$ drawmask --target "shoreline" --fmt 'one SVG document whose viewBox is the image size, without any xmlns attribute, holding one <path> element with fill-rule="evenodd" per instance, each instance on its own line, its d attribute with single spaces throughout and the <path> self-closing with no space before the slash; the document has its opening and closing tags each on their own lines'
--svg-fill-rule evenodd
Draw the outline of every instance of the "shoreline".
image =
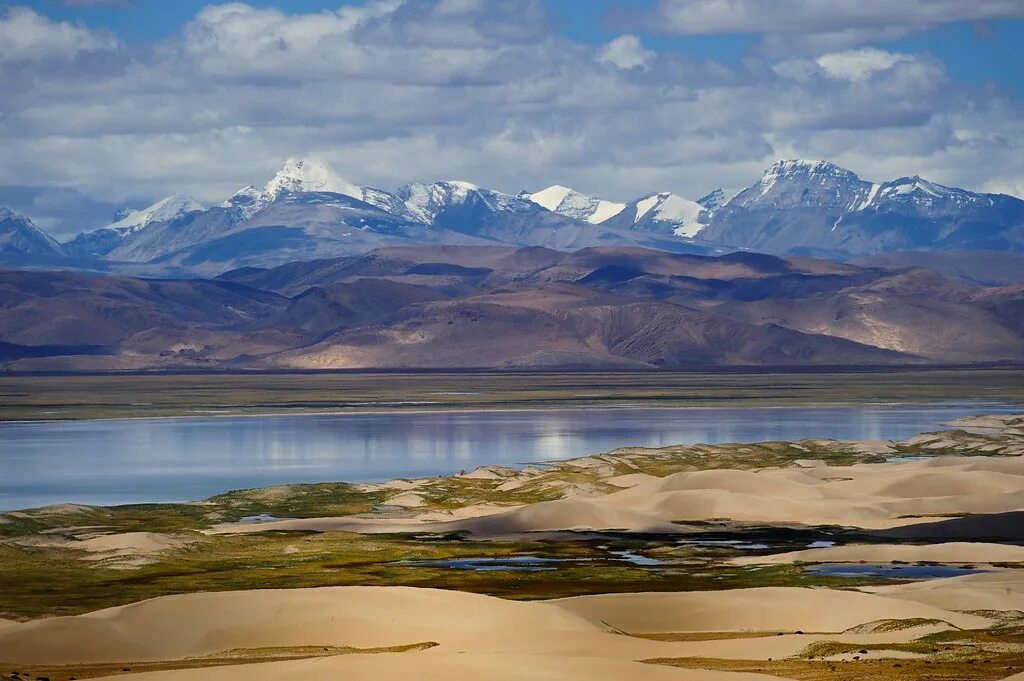
<svg viewBox="0 0 1024 681">
<path fill-rule="evenodd" d="M 655 452 L 675 449 L 700 448 L 735 448 L 758 447 L 779 443 L 790 445 L 800 440 L 757 440 L 753 441 L 709 443 L 705 442 L 677 443 L 656 447 L 637 445 L 624 445 L 616 449 L 573 456 L 567 458 L 501 463 L 481 464 L 461 475 L 458 471 L 416 477 L 410 476 L 361 480 L 343 479 L 320 480 L 311 482 L 292 480 L 259 487 L 237 487 L 219 491 L 200 499 L 140 501 L 110 504 L 97 504 L 64 500 L 41 506 L 0 509 L 0 518 L 6 514 L 28 512 L 67 505 L 104 509 L 115 509 L 138 506 L 202 505 L 217 497 L 246 492 L 259 492 L 276 488 L 324 485 L 345 485 L 353 487 L 378 486 L 386 487 L 398 483 L 460 478 L 477 471 L 489 469 L 504 469 L 520 472 L 532 466 L 547 468 L 572 465 L 576 462 L 612 455 L 619 451 L 641 450 Z M 896 446 L 923 435 L 959 431 L 982 437 L 1000 433 L 1000 426 L 979 426 L 958 424 L 958 421 L 991 417 L 1017 418 L 1018 412 L 1012 411 L 1016 405 L 1004 405 L 1008 408 L 1004 411 L 986 413 L 968 412 L 954 419 L 936 424 L 945 430 L 920 430 L 905 440 L 885 439 L 881 440 L 821 438 L 809 437 L 801 440 L 828 441 L 837 447 L 862 447 L 869 443 L 880 442 L 890 446 Z M 188 417 L 123 417 L 119 419 L 89 419 L 98 421 L 163 419 Z M 873 462 L 878 465 L 899 465 L 906 462 L 883 459 Z M 916 453 L 915 459 L 925 460 L 934 458 L 943 454 Z M 6 423 L 32 424 L 54 422 L 27 421 Z M 798 407 L 770 406 L 763 409 L 781 409 Z M 833 408 L 835 405 L 814 405 L 819 409 Z M 60 423 L 76 423 L 82 420 L 65 420 Z M 877 406 L 890 406 L 895 403 L 877 404 Z M 480 410 L 490 412 L 507 410 Z M 362 415 L 349 412 L 351 416 Z M 254 415 L 250 418 L 265 418 Z M 552 411 L 537 409 L 533 411 Z M 222 418 L 232 417 L 226 414 Z"/>
<path fill-rule="evenodd" d="M 282 417 L 349 416 L 404 414 L 491 413 L 584 411 L 609 410 L 656 410 L 661 411 L 678 410 L 755 409 L 814 409 L 906 406 L 919 404 L 938 407 L 944 403 L 957 404 L 967 401 L 975 402 L 971 397 L 964 400 L 938 398 L 931 402 L 923 400 L 891 401 L 837 401 L 826 404 L 820 403 L 804 403 L 757 405 L 734 404 L 729 406 L 700 404 L 690 405 L 654 405 L 638 404 L 557 406 L 553 407 L 533 406 L 472 407 L 442 406 L 437 409 L 396 407 L 302 412 L 286 411 L 274 411 L 253 413 L 241 412 L 222 413 L 139 416 L 103 416 L 76 418 L 4 419 L 0 415 L 0 427 L 6 424 L 64 423 L 161 420 L 176 419 L 185 420 L 230 418 L 255 419 Z M 1024 407 L 1024 400 L 1017 402 L 978 399 L 973 406 L 984 408 L 1006 406 L 1011 409 Z"/>
</svg>

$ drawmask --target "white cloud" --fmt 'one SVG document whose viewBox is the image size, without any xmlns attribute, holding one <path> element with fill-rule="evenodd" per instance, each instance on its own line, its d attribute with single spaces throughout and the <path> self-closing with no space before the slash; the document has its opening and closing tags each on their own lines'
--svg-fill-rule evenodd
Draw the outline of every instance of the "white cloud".
<svg viewBox="0 0 1024 681">
<path fill-rule="evenodd" d="M 114 50 L 118 45 L 112 37 L 66 22 L 54 22 L 25 7 L 11 7 L 5 11 L 0 8 L 0 61 L 16 62 L 53 60 L 70 60 L 82 53 Z"/>
<path fill-rule="evenodd" d="M 874 74 L 891 69 L 898 64 L 913 64 L 921 62 L 905 54 L 901 54 L 873 48 L 864 48 L 827 54 L 818 57 L 815 61 L 830 77 L 855 81 L 863 81 L 869 78 Z"/>
<path fill-rule="evenodd" d="M 860 49 L 822 55 L 816 59 L 816 63 L 832 77 L 857 81 L 861 81 L 880 71 L 888 70 L 901 61 L 911 61 L 904 55 L 873 48 Z"/>
<path fill-rule="evenodd" d="M 264 182 L 288 156 L 317 155 L 353 181 L 388 188 L 407 182 L 457 177 L 509 191 L 560 183 L 618 201 L 665 189 L 693 198 L 719 186 L 749 185 L 775 157 L 831 158 L 875 180 L 916 172 L 944 183 L 976 188 L 1023 187 L 1024 107 L 992 90 L 958 88 L 933 57 L 876 50 L 832 50 L 806 58 L 754 56 L 735 65 L 693 60 L 678 52 L 655 53 L 630 34 L 598 47 L 559 37 L 539 0 L 505 0 L 501 3 L 460 0 L 394 0 L 301 15 L 231 3 L 206 7 L 180 33 L 159 44 L 124 47 L 82 27 L 55 22 L 23 9 L 7 13 L 31 27 L 30 53 L 48 58 L 20 57 L 15 69 L 0 64 L 0 204 L 18 187 L 59 188 L 46 196 L 90 197 L 90 215 L 122 201 L 139 204 L 177 191 L 214 204 L 245 184 Z M 86 228 L 53 201 L 38 201 L 24 211 L 66 233 Z"/>
<path fill-rule="evenodd" d="M 607 43 L 599 54 L 599 61 L 613 64 L 622 69 L 630 69 L 647 66 L 648 62 L 655 57 L 655 52 L 645 49 L 639 37 L 631 34 L 624 34 Z"/>
</svg>

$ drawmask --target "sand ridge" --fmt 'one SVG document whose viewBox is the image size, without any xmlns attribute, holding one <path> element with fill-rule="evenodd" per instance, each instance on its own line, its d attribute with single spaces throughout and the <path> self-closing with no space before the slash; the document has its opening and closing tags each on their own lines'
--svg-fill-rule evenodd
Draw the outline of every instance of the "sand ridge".
<svg viewBox="0 0 1024 681">
<path fill-rule="evenodd" d="M 992 514 L 1024 510 L 1024 457 L 973 456 L 969 457 L 943 457 L 909 462 L 740 470 L 712 470 L 677 473 L 663 477 L 645 475 L 630 477 L 626 489 L 614 485 L 610 493 L 576 489 L 557 500 L 505 508 L 486 505 L 460 511 L 463 517 L 427 512 L 400 519 L 364 516 L 280 520 L 266 523 L 230 523 L 214 527 L 213 533 L 259 532 L 273 530 L 353 531 L 365 533 L 411 531 L 466 531 L 481 537 L 570 529 L 678 532 L 681 528 L 671 523 L 719 519 L 780 525 L 840 525 L 872 529 L 884 529 L 934 521 L 935 515 Z M 592 470 L 600 461 L 591 457 Z M 608 476 L 618 482 L 621 476 Z"/>
<path fill-rule="evenodd" d="M 969 575 L 953 578 L 897 585 L 861 589 L 880 595 L 946 609 L 967 610 L 1024 611 L 1024 570 L 1008 570 L 998 572 Z"/>
</svg>

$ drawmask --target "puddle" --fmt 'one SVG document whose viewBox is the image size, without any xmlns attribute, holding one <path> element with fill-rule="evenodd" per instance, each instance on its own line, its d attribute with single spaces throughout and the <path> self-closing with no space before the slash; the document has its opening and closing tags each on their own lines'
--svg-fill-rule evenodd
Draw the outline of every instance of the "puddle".
<svg viewBox="0 0 1024 681">
<path fill-rule="evenodd" d="M 929 460 L 936 458 L 932 455 L 894 455 L 884 459 L 884 463 L 896 464 L 901 463 L 906 463 Z"/>
<path fill-rule="evenodd" d="M 638 554 L 627 550 L 621 551 L 609 551 L 612 555 L 617 556 L 617 560 L 622 560 L 637 566 L 654 566 L 663 565 L 662 561 Z"/>
<path fill-rule="evenodd" d="M 740 540 L 715 540 L 693 539 L 684 539 L 677 542 L 682 545 L 708 547 L 720 547 L 733 548 L 743 550 L 763 550 L 771 548 L 768 544 L 747 542 Z"/>
<path fill-rule="evenodd" d="M 848 564 L 822 564 L 805 568 L 805 571 L 825 576 L 854 578 L 861 577 L 877 577 L 889 579 L 913 581 L 946 578 L 981 573 L 986 571 L 980 569 L 938 565 Z"/>
<path fill-rule="evenodd" d="M 277 521 L 282 519 L 266 513 L 255 515 L 240 518 L 239 522 L 254 523 L 261 523 Z"/>
</svg>

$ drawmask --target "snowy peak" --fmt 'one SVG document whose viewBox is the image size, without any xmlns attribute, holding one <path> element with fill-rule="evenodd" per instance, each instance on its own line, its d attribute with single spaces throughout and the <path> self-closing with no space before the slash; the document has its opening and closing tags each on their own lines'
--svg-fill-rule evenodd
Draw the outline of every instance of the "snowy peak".
<svg viewBox="0 0 1024 681">
<path fill-rule="evenodd" d="M 946 187 L 917 176 L 905 177 L 879 184 L 864 181 L 855 173 L 828 161 L 776 161 L 764 173 L 759 182 L 741 192 L 726 205 L 747 209 L 825 209 L 843 212 L 857 212 L 869 209 L 888 209 L 897 204 L 942 205 L 965 205 L 972 202 L 987 201 L 984 196 L 960 189 Z"/>
<path fill-rule="evenodd" d="M 404 186 L 398 189 L 395 194 L 401 201 L 405 215 L 416 221 L 433 224 L 441 213 L 453 208 L 477 205 L 480 209 L 490 213 L 502 212 L 517 213 L 529 212 L 530 207 L 537 209 L 535 205 L 526 198 L 484 188 L 470 182 L 459 180 L 449 180 L 429 184 L 415 183 Z"/>
<path fill-rule="evenodd" d="M 556 212 L 560 205 L 570 193 L 576 193 L 571 188 L 560 185 L 552 185 L 552 186 L 534 193 L 522 192 L 518 196 L 532 201 L 551 211 Z"/>
<path fill-rule="evenodd" d="M 267 184 L 264 190 L 266 194 L 275 200 L 284 193 L 327 192 L 347 195 L 362 200 L 362 189 L 339 176 L 326 162 L 320 160 L 289 158 L 281 169 Z"/>
<path fill-rule="evenodd" d="M 869 182 L 832 163 L 812 161 L 778 161 L 768 168 L 760 180 L 708 215 L 708 225 L 699 236 L 706 241 L 772 254 L 820 255 L 843 258 L 896 250 L 970 249 L 1015 250 L 1022 248 L 1017 230 L 1024 221 L 1024 202 L 1009 196 L 976 193 L 931 182 L 916 175 L 878 183 Z"/>
<path fill-rule="evenodd" d="M 519 197 L 529 200 L 553 212 L 593 224 L 599 224 L 615 216 L 625 209 L 627 204 L 609 201 L 585 195 L 571 188 L 560 185 L 555 185 L 531 194 L 526 192 L 521 193 Z"/>
<path fill-rule="evenodd" d="M 322 160 L 289 158 L 282 167 L 261 190 L 252 185 L 243 188 L 220 206 L 226 208 L 235 208 L 241 211 L 242 220 L 247 220 L 283 195 L 292 193 L 327 192 L 346 195 L 360 200 L 364 199 L 364 190 L 342 178 L 330 165 Z"/>
<path fill-rule="evenodd" d="M 698 203 L 669 192 L 662 192 L 645 197 L 637 202 L 634 224 L 644 226 L 648 231 L 663 232 L 670 232 L 678 236 L 691 237 L 697 234 L 704 226 L 700 216 L 706 212 L 704 207 Z"/>
<path fill-rule="evenodd" d="M 969 195 L 970 193 L 963 190 L 950 188 L 924 179 L 916 175 L 912 177 L 906 177 L 885 183 L 882 187 L 886 195 L 904 196 L 917 193 L 921 195 L 939 198 L 951 197 L 958 194 Z"/>
<path fill-rule="evenodd" d="M 853 210 L 864 202 L 870 193 L 872 184 L 862 180 L 853 172 L 826 161 L 780 160 L 772 164 L 764 173 L 758 182 L 741 192 L 729 202 L 728 206 L 750 209 L 758 208 L 789 209 L 804 207 L 808 205 L 843 210 Z"/>
<path fill-rule="evenodd" d="M 124 216 L 102 229 L 112 230 L 124 235 L 134 233 L 152 223 L 174 220 L 191 212 L 204 210 L 203 206 L 190 198 L 180 195 L 173 195 L 160 200 L 144 209 L 129 212 L 119 211 Z"/>
</svg>

